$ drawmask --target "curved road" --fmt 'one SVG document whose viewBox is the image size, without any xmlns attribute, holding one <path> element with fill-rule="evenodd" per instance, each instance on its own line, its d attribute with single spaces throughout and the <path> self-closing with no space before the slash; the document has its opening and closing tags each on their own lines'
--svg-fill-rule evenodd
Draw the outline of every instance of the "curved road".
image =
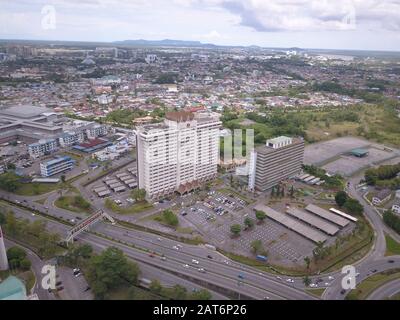
<svg viewBox="0 0 400 320">
<path fill-rule="evenodd" d="M 391 297 L 396 294 L 400 292 L 400 279 L 396 279 L 396 280 L 391 281 L 378 288 L 374 291 L 368 296 L 367 300 L 383 300 Z"/>
</svg>

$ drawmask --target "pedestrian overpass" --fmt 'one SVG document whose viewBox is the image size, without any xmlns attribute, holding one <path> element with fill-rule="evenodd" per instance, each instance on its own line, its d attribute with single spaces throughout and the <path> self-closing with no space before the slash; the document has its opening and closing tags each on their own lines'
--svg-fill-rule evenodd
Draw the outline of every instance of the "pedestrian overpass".
<svg viewBox="0 0 400 320">
<path fill-rule="evenodd" d="M 115 221 L 112 216 L 111 216 L 102 210 L 98 210 L 93 214 L 88 217 L 75 226 L 69 231 L 65 240 L 68 246 L 68 244 L 72 241 L 73 243 L 74 238 L 83 232 L 87 230 L 93 225 L 99 221 L 103 219 L 106 219 L 113 223 L 114 225 Z"/>
</svg>

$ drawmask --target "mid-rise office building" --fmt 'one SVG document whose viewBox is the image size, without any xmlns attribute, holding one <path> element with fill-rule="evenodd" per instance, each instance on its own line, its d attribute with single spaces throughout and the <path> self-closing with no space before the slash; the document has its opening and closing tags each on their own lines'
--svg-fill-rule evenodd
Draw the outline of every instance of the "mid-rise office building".
<svg viewBox="0 0 400 320">
<path fill-rule="evenodd" d="M 188 112 L 172 112 L 167 114 L 163 124 L 152 124 L 140 126 L 137 131 L 138 187 L 146 190 L 148 198 L 159 198 L 176 191 L 183 193 L 188 192 L 199 187 L 201 183 L 216 176 L 219 157 L 219 130 L 221 123 L 217 115 L 209 114 L 195 114 Z"/>
<path fill-rule="evenodd" d="M 85 136 L 83 131 L 79 131 L 75 132 L 65 132 L 59 139 L 59 143 L 61 147 L 67 147 L 72 146 L 76 144 L 82 143 L 85 139 Z"/>
<path fill-rule="evenodd" d="M 74 167 L 75 163 L 75 160 L 68 156 L 59 156 L 52 160 L 40 163 L 41 176 L 45 177 L 49 177 L 66 171 L 70 170 Z"/>
<path fill-rule="evenodd" d="M 93 139 L 107 135 L 108 131 L 108 130 L 107 126 L 98 124 L 95 125 L 91 127 L 86 130 L 86 135 L 88 139 Z"/>
<path fill-rule="evenodd" d="M 248 186 L 249 190 L 255 190 L 264 191 L 269 189 L 280 183 L 281 181 L 294 176 L 301 171 L 304 157 L 304 141 L 300 138 L 293 138 L 283 136 L 268 140 L 267 139 L 266 144 L 267 145 L 256 148 L 250 155 L 249 172 L 249 181 Z"/>
<path fill-rule="evenodd" d="M 44 139 L 40 140 L 36 143 L 30 144 L 28 147 L 28 151 L 31 157 L 33 158 L 37 158 L 46 155 L 48 155 L 56 151 L 57 151 L 58 147 L 57 141 L 54 139 Z"/>
</svg>

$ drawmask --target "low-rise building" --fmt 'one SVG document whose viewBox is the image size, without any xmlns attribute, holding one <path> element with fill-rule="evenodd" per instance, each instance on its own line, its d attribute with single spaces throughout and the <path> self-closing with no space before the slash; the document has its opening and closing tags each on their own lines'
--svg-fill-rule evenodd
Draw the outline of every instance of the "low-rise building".
<svg viewBox="0 0 400 320">
<path fill-rule="evenodd" d="M 382 204 L 384 202 L 390 199 L 392 193 L 391 190 L 387 189 L 381 189 L 377 194 L 373 196 L 372 201 L 373 204 L 376 205 Z"/>
<path fill-rule="evenodd" d="M 392 211 L 397 214 L 400 214 L 400 199 L 395 199 L 397 200 L 393 203 L 392 207 Z"/>
<path fill-rule="evenodd" d="M 68 156 L 59 156 L 52 160 L 40 163 L 40 168 L 42 177 L 47 177 L 51 176 L 70 170 L 74 167 L 75 163 L 75 160 Z"/>
<path fill-rule="evenodd" d="M 101 137 L 107 135 L 108 131 L 108 130 L 107 126 L 98 124 L 96 124 L 86 130 L 86 134 L 88 139 L 93 140 L 91 139 L 96 139 L 97 137 Z"/>
<path fill-rule="evenodd" d="M 79 132 L 67 132 L 62 135 L 59 139 L 59 143 L 61 147 L 66 147 L 81 143 L 84 141 L 85 137 L 83 132 L 81 131 L 77 131 Z"/>
</svg>

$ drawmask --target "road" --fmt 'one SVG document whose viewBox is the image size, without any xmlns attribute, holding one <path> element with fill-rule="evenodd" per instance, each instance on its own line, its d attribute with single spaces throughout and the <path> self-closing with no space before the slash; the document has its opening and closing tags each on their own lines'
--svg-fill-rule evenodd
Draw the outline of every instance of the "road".
<svg viewBox="0 0 400 320">
<path fill-rule="evenodd" d="M 18 244 L 8 239 L 5 239 L 5 245 L 7 249 L 11 247 L 17 246 L 23 248 L 27 253 L 27 257 L 31 262 L 31 267 L 32 271 L 35 275 L 36 279 L 36 282 L 33 288 L 33 293 L 37 293 L 39 300 L 53 300 L 55 299 L 54 295 L 41 287 L 40 283 L 42 276 L 41 272 L 42 268 L 47 262 L 41 260 L 36 254 L 29 249 Z"/>
<path fill-rule="evenodd" d="M 400 279 L 396 279 L 385 284 L 374 291 L 368 296 L 367 300 L 383 300 L 391 297 L 400 292 Z"/>
<path fill-rule="evenodd" d="M 362 204 L 364 208 L 364 213 L 369 222 L 370 222 L 375 233 L 375 241 L 373 246 L 368 255 L 355 264 L 356 271 L 361 274 L 357 278 L 357 283 L 359 283 L 373 273 L 372 272 L 375 268 L 379 272 L 400 267 L 400 257 L 396 256 L 385 258 L 386 247 L 385 232 L 398 241 L 400 241 L 400 236 L 386 226 L 381 217 L 375 210 L 363 197 L 361 192 L 356 187 L 363 176 L 360 174 L 349 179 L 348 193 Z M 340 300 L 345 299 L 350 290 L 343 291 L 341 284 L 342 275 L 338 275 L 338 278 L 334 281 L 330 287 L 326 289 L 323 295 L 323 299 L 336 300 Z M 388 260 L 393 260 L 395 263 L 388 263 Z"/>
<path fill-rule="evenodd" d="M 156 257 L 150 257 L 148 253 L 139 249 L 103 238 L 90 233 L 84 233 L 78 236 L 78 240 L 92 245 L 94 249 L 101 250 L 111 246 L 120 248 L 129 257 L 140 263 L 153 266 L 169 272 L 176 273 L 192 279 L 221 287 L 255 299 L 274 299 L 279 300 L 286 299 L 301 300 L 316 299 L 305 292 L 283 282 L 277 281 L 275 277 L 263 272 L 259 272 L 252 268 L 235 263 L 224 258 L 214 251 L 200 246 L 182 245 L 176 241 L 141 232 L 128 230 L 117 226 L 98 224 L 99 231 L 103 234 L 139 247 L 158 252 Z M 61 235 L 65 236 L 70 227 L 62 223 L 46 219 L 48 229 Z M 15 215 L 20 218 L 24 218 L 32 221 L 43 218 L 28 211 L 17 207 L 11 207 Z M 215 256 L 215 260 L 207 258 L 210 253 Z M 165 262 L 160 259 L 161 253 L 166 256 Z M 206 273 L 199 272 L 198 268 L 204 268 Z M 180 250 L 173 249 L 174 246 L 182 246 Z M 200 264 L 192 263 L 193 259 L 197 260 Z M 240 273 L 243 279 L 238 278 Z M 188 264 L 188 268 L 183 267 Z M 240 287 L 238 285 L 240 279 Z"/>
</svg>

